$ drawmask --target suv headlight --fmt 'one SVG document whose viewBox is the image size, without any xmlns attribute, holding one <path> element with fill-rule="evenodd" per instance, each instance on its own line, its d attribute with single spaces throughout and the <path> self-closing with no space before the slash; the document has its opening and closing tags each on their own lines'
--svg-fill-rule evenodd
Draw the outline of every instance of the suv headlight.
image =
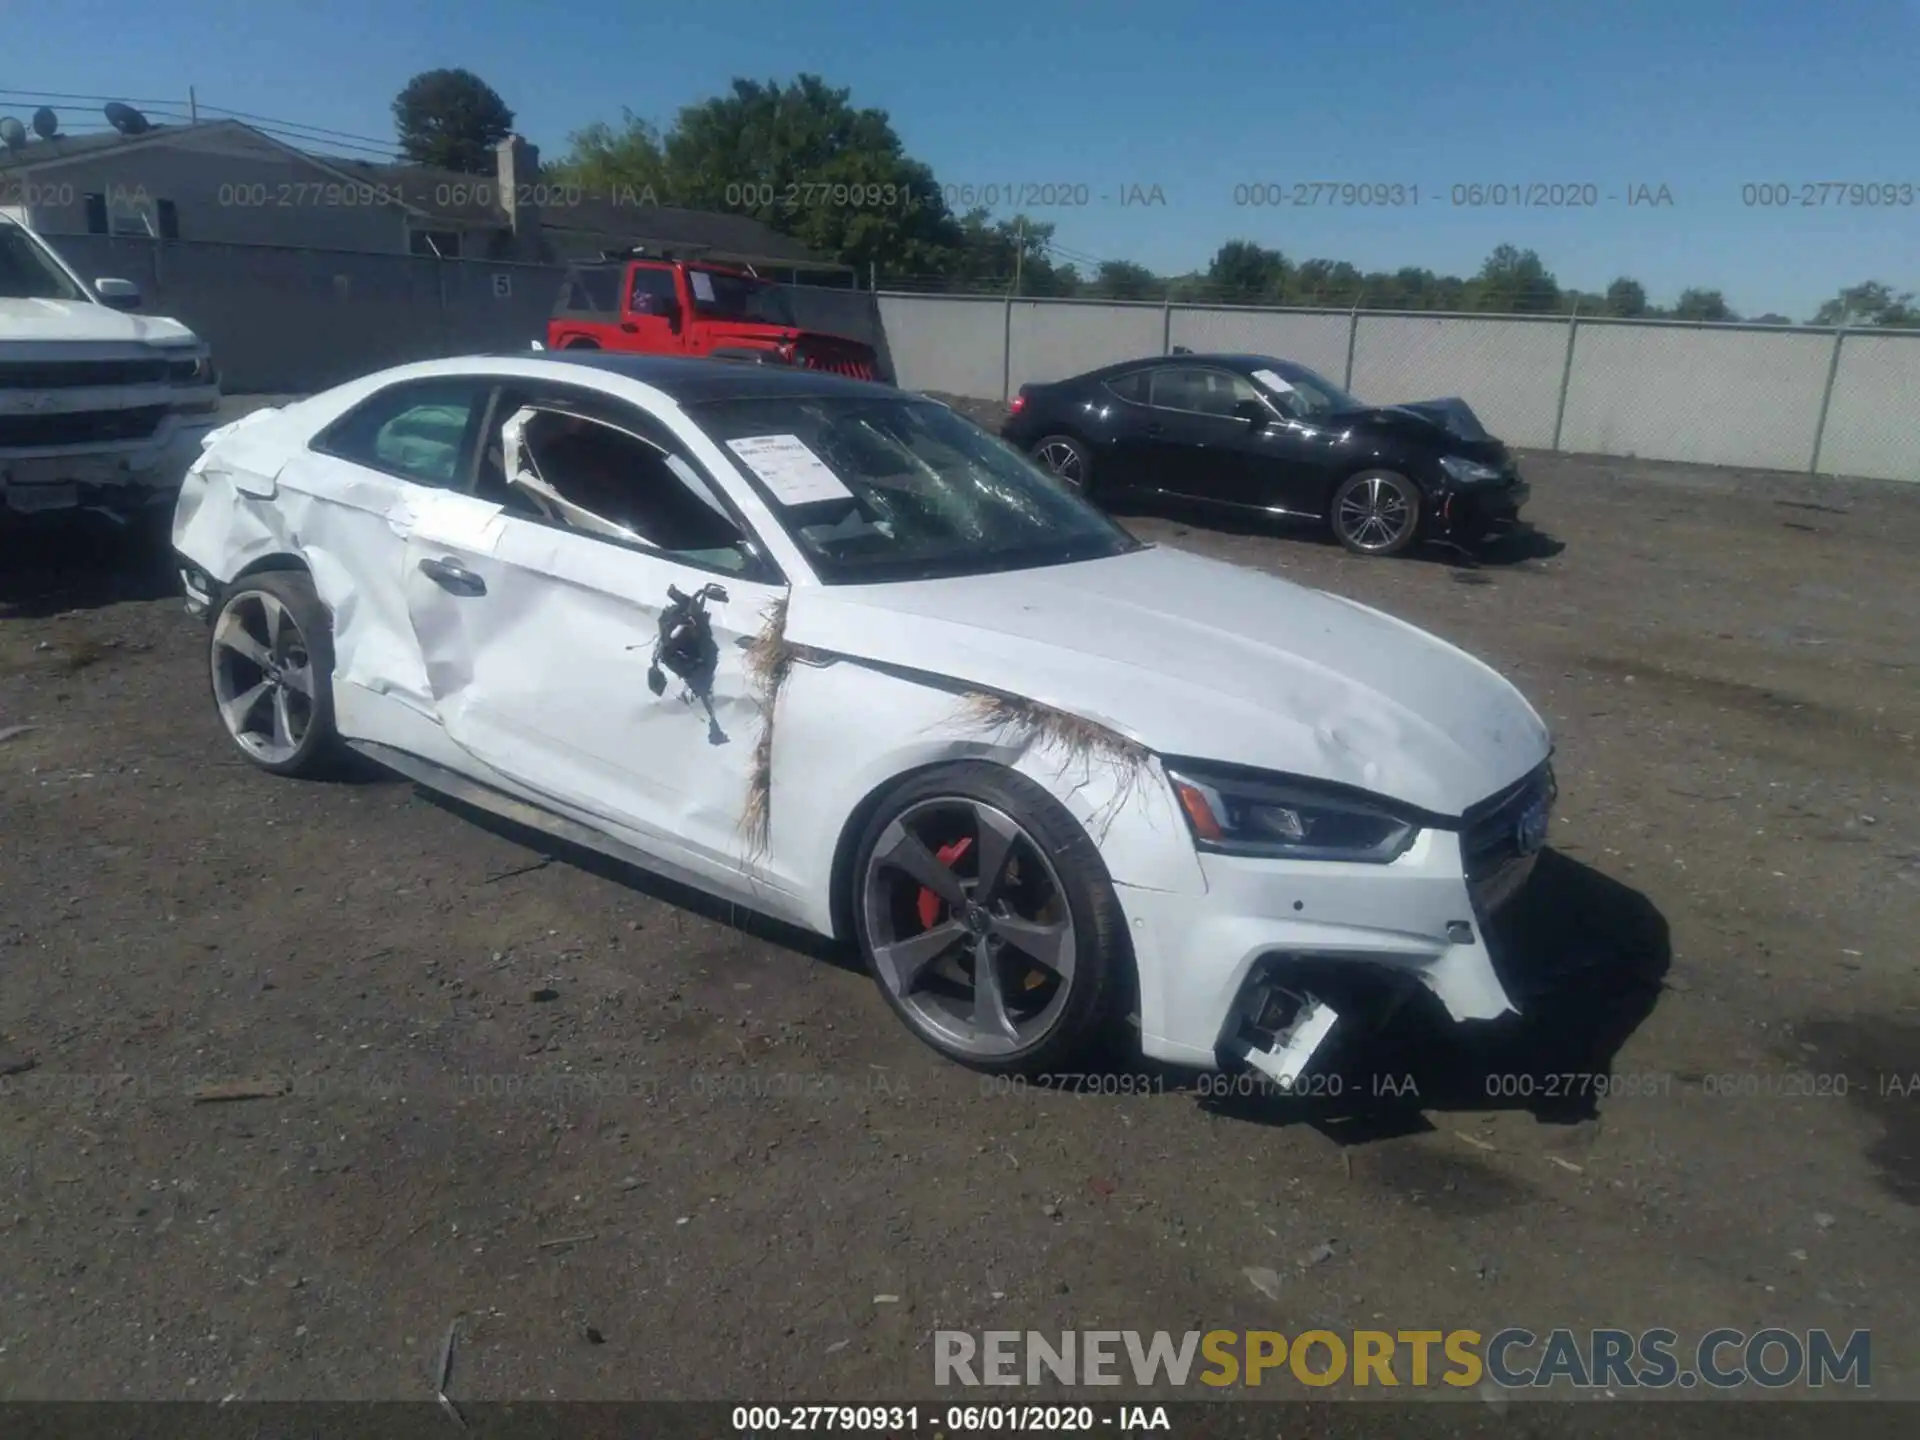
<svg viewBox="0 0 1920 1440">
<path fill-rule="evenodd" d="M 1411 844 L 1419 829 L 1418 824 L 1381 803 L 1332 787 L 1287 778 L 1235 775 L 1182 764 L 1166 771 L 1199 849 L 1236 855 L 1309 860 L 1331 860 L 1383 864 L 1397 859 Z"/>
<path fill-rule="evenodd" d="M 170 384 L 199 386 L 214 383 L 213 365 L 209 352 L 169 359 L 167 377 Z"/>
<path fill-rule="evenodd" d="M 1455 482 L 1472 484 L 1494 482 L 1503 478 L 1503 472 L 1496 468 L 1459 456 L 1445 456 L 1438 461 L 1441 467 Z"/>
</svg>

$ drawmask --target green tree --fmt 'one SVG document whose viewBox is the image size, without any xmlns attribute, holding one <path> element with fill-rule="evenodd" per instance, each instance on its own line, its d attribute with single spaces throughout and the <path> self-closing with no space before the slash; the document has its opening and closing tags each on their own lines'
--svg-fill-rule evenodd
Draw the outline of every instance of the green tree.
<svg viewBox="0 0 1920 1440">
<path fill-rule="evenodd" d="M 1104 298 L 1119 299 L 1141 299 L 1158 298 L 1164 290 L 1164 283 L 1146 267 L 1130 261 L 1100 261 L 1090 291 Z"/>
<path fill-rule="evenodd" d="M 1619 277 L 1608 286 L 1602 306 L 1606 315 L 1622 318 L 1635 318 L 1647 316 L 1649 308 L 1645 290 L 1641 283 L 1628 277 Z"/>
<path fill-rule="evenodd" d="M 1364 276 L 1352 263 L 1310 258 L 1294 267 L 1286 278 L 1285 299 L 1287 304 L 1312 307 L 1350 308 L 1360 300 L 1364 286 Z"/>
<path fill-rule="evenodd" d="M 1688 288 L 1682 292 L 1671 313 L 1674 319 L 1701 321 L 1733 321 L 1739 318 L 1727 303 L 1720 291 L 1700 288 Z"/>
<path fill-rule="evenodd" d="M 1881 282 L 1869 281 L 1843 289 L 1837 297 L 1824 303 L 1815 314 L 1813 324 L 1825 326 L 1920 327 L 1920 309 L 1915 309 L 1913 292 L 1896 292 Z"/>
<path fill-rule="evenodd" d="M 402 156 L 413 163 L 473 174 L 493 174 L 496 168 L 495 147 L 512 132 L 515 115 L 499 94 L 472 72 L 462 69 L 437 69 L 416 74 L 391 102 Z"/>
<path fill-rule="evenodd" d="M 1055 296 L 1070 293 L 1079 280 L 1069 267 L 1056 267 L 1050 255 L 1055 225 L 1018 215 L 1008 220 L 993 221 L 988 210 L 978 207 L 959 219 L 959 251 L 953 278 L 957 284 L 986 289 L 1009 289 L 1017 282 L 1017 293 L 1028 296 Z"/>
<path fill-rule="evenodd" d="M 1553 313 L 1561 308 L 1560 290 L 1556 279 L 1533 250 L 1520 250 L 1510 245 L 1501 245 L 1490 254 L 1474 281 L 1474 309 L 1501 313 Z"/>
<path fill-rule="evenodd" d="M 569 136 L 569 153 L 545 169 L 551 182 L 578 186 L 587 194 L 603 198 L 630 198 L 639 203 L 673 204 L 666 173 L 666 162 L 661 138 L 656 127 L 625 109 L 619 128 L 599 121 Z"/>
<path fill-rule="evenodd" d="M 871 264 L 895 273 L 948 273 L 960 265 L 961 233 L 928 166 L 907 156 L 885 110 L 853 107 L 848 89 L 830 87 L 817 75 L 803 74 L 787 84 L 735 79 L 729 93 L 683 109 L 663 141 L 666 185 L 677 205 L 748 214 L 822 255 L 864 270 Z"/>
<path fill-rule="evenodd" d="M 1222 245 L 1209 263 L 1205 278 L 1213 299 L 1248 304 L 1279 299 L 1285 292 L 1287 263 L 1281 252 L 1263 247 L 1250 240 L 1231 240 Z"/>
</svg>

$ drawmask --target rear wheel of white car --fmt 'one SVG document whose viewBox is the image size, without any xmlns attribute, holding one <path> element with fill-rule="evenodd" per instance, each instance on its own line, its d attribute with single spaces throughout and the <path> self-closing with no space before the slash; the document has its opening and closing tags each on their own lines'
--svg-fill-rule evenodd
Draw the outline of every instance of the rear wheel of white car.
<svg viewBox="0 0 1920 1440">
<path fill-rule="evenodd" d="M 334 757 L 335 741 L 331 684 L 333 657 L 329 618 L 305 572 L 272 570 L 238 581 L 225 597 L 210 627 L 209 660 L 213 697 L 223 725 L 243 755 L 261 768 L 279 775 L 308 776 L 321 772 Z"/>
<path fill-rule="evenodd" d="M 977 1069 L 998 1073 L 1042 1074 L 1058 1071 L 1104 1035 L 1115 1016 L 1128 967 L 1124 925 L 1110 879 L 1096 847 L 1073 816 L 1035 783 L 1000 766 L 974 762 L 941 766 L 912 779 L 885 800 L 862 834 L 852 872 L 852 909 L 861 950 L 886 1000 L 917 1035 L 944 1055 Z"/>
<path fill-rule="evenodd" d="M 1367 556 L 1388 556 L 1400 553 L 1412 543 L 1418 528 L 1421 506 L 1419 491 L 1408 478 L 1388 470 L 1370 470 L 1348 478 L 1334 495 L 1331 520 L 1336 537 L 1348 550 Z"/>
<path fill-rule="evenodd" d="M 1080 441 L 1067 435 L 1049 435 L 1037 442 L 1031 450 L 1032 457 L 1047 470 L 1065 483 L 1084 494 L 1091 494 L 1092 458 L 1088 448 Z"/>
</svg>

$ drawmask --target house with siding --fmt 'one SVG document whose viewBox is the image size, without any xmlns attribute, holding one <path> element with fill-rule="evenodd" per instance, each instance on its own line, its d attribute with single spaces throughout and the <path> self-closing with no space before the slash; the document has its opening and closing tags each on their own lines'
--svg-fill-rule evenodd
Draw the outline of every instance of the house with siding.
<svg viewBox="0 0 1920 1440">
<path fill-rule="evenodd" d="M 135 134 L 52 135 L 0 150 L 0 210 L 50 236 L 93 235 L 485 260 L 554 263 L 640 246 L 752 266 L 769 273 L 847 272 L 750 217 L 659 206 L 650 192 L 595 194 L 542 178 L 536 147 L 513 135 L 498 145 L 493 175 L 473 175 L 413 165 L 378 164 L 308 153 L 237 120 L 154 126 Z"/>
</svg>

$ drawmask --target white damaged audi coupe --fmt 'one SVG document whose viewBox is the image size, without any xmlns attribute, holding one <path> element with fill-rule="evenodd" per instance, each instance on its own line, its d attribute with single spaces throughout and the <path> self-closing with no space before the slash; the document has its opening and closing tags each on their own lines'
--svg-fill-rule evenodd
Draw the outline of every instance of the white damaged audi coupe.
<svg viewBox="0 0 1920 1440">
<path fill-rule="evenodd" d="M 427 787 L 859 948 L 887 1002 L 921 1039 L 954 1060 L 992 1072 L 1055 1073 L 1131 1019 L 1146 1056 L 1180 1065 L 1251 1070 L 1293 1085 L 1342 1021 L 1424 988 L 1454 1021 L 1490 1020 L 1516 1009 L 1488 951 L 1487 923 L 1525 880 L 1545 840 L 1555 794 L 1548 727 L 1515 688 L 1484 664 L 1411 625 L 1337 596 L 1136 539 L 1034 463 L 938 401 L 820 372 L 710 360 L 571 353 L 454 358 L 392 368 L 215 430 L 186 479 L 172 533 L 190 609 L 207 617 L 210 684 L 218 718 L 243 756 L 278 775 L 317 774 L 349 748 Z"/>
</svg>

